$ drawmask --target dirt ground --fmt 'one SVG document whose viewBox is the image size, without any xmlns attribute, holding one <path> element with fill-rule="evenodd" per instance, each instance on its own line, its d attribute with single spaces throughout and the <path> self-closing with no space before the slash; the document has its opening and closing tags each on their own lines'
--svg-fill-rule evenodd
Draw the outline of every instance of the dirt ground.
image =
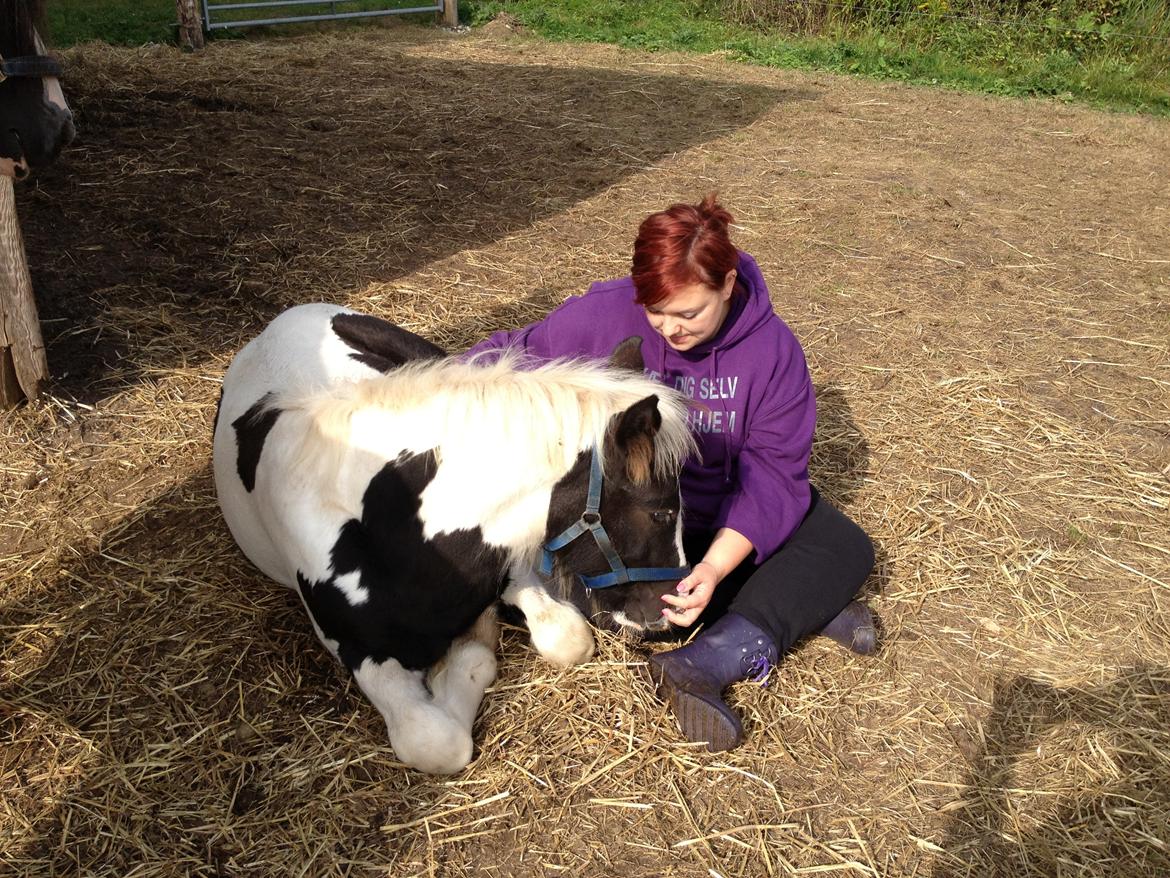
<svg viewBox="0 0 1170 878">
<path fill-rule="evenodd" d="M 747 876 L 825 874 L 911 876 L 1170 875 L 1170 121 L 739 65 L 724 59 L 545 44 L 501 27 L 462 35 L 399 26 L 266 42 L 217 42 L 198 57 L 167 48 L 82 47 L 65 54 L 80 138 L 56 166 L 17 193 L 54 379 L 45 399 L 0 420 L 0 872 L 25 876 Z M 624 274 L 634 231 L 643 214 L 716 188 L 736 217 L 735 241 L 761 262 L 777 309 L 804 342 L 821 401 L 813 480 L 873 534 L 880 562 L 866 590 L 887 631 L 883 652 L 861 660 L 820 639 L 797 647 L 766 685 L 735 688 L 750 740 L 722 756 L 686 744 L 639 680 L 640 648 L 603 636 L 596 662 L 560 673 L 540 663 L 518 627 L 505 631 L 500 677 L 480 712 L 475 763 L 454 779 L 421 777 L 394 760 L 381 719 L 317 643 L 293 595 L 260 577 L 239 554 L 217 512 L 209 471 L 211 425 L 220 377 L 233 353 L 284 306 L 317 299 L 345 303 L 401 323 L 452 349 L 533 318 L 595 279 Z"/>
</svg>

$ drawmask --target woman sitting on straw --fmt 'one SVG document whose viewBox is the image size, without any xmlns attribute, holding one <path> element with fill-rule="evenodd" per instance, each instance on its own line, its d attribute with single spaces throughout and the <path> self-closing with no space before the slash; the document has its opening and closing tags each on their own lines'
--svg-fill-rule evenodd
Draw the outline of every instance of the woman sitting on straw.
<svg viewBox="0 0 1170 878">
<path fill-rule="evenodd" d="M 774 313 L 765 282 L 753 257 L 734 248 L 727 231 L 732 218 L 711 193 L 698 205 L 676 204 L 643 220 L 634 245 L 631 277 L 593 284 L 586 295 L 569 299 L 544 319 L 517 331 L 496 333 L 471 349 L 469 356 L 512 347 L 537 360 L 571 356 L 603 357 L 623 338 L 640 334 L 647 371 L 661 383 L 680 389 L 695 401 L 690 421 L 701 451 L 683 470 L 684 546 L 693 571 L 664 599 L 663 617 L 688 635 L 701 624 L 702 632 L 685 646 L 650 657 L 650 668 L 659 696 L 670 702 L 685 737 L 719 752 L 742 743 L 742 722 L 721 695 L 733 681 L 763 678 L 798 639 L 817 632 L 866 655 L 876 650 L 875 624 L 867 606 L 853 600 L 875 563 L 871 542 L 861 528 L 821 498 L 808 480 L 808 465 L 815 423 L 814 390 L 802 349 L 789 327 Z"/>
</svg>

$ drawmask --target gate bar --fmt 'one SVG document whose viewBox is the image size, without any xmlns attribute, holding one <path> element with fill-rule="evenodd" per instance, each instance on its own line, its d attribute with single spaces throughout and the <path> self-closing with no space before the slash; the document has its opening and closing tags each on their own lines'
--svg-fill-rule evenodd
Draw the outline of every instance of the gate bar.
<svg viewBox="0 0 1170 878">
<path fill-rule="evenodd" d="M 331 0 L 288 0 L 288 2 L 274 2 L 267 0 L 255 2 L 218 5 L 209 4 L 207 0 L 203 0 L 205 27 L 210 30 L 292 23 L 299 23 L 332 20 L 369 18 L 389 15 L 423 13 L 441 13 L 446 11 L 447 4 L 454 6 L 455 0 L 440 0 L 434 5 L 422 7 L 400 8 L 342 13 L 331 13 L 290 17 L 212 22 L 210 13 L 217 10 L 318 4 L 323 5 Z"/>
<path fill-rule="evenodd" d="M 348 0 L 250 0 L 250 2 L 237 2 L 222 4 L 213 4 L 209 7 L 214 11 L 254 8 L 277 7 L 312 5 L 322 6 L 326 5 L 335 6 L 339 2 L 344 3 Z M 410 12 L 415 11 L 410 9 L 396 9 L 390 10 L 376 10 L 376 11 L 399 12 Z M 425 11 L 435 11 L 428 7 Z M 349 14 L 347 13 L 329 13 L 332 14 Z"/>
</svg>

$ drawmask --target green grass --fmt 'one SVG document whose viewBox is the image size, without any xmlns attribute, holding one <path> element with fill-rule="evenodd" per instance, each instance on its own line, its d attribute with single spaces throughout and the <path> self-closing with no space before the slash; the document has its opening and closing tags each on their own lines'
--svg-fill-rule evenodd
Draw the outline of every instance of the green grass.
<svg viewBox="0 0 1170 878">
<path fill-rule="evenodd" d="M 1053 0 L 1031 5 L 1026 17 L 998 24 L 923 14 L 922 9 L 958 10 L 957 0 L 854 0 L 860 12 L 823 14 L 824 6 L 819 21 L 786 27 L 783 22 L 750 24 L 732 20 L 734 12 L 784 9 L 773 0 L 707 0 L 460 0 L 461 19 L 480 25 L 505 9 L 538 35 L 553 40 L 602 42 L 651 50 L 724 51 L 746 62 L 777 67 L 824 70 L 1012 96 L 1048 96 L 1121 110 L 1170 114 L 1170 12 L 1164 0 Z M 174 41 L 174 0 L 55 0 L 48 5 L 51 38 L 58 47 L 93 39 L 127 45 Z M 267 34 L 297 32 L 297 27 L 253 30 L 243 35 L 258 39 Z M 358 0 L 347 9 L 367 7 L 376 0 Z M 1122 35 L 1136 31 L 1153 39 L 1133 39 Z M 1097 17 L 1081 10 L 1096 2 Z M 310 27 L 362 26 L 354 22 Z M 433 19 L 426 15 L 407 17 L 425 23 Z M 998 0 L 962 0 L 994 4 Z"/>
<path fill-rule="evenodd" d="M 992 25 L 967 20 L 912 14 L 896 22 L 887 15 L 849 22 L 825 22 L 818 33 L 803 35 L 778 28 L 738 24 L 711 13 L 722 4 L 647 0 L 462 0 L 461 11 L 474 23 L 482 23 L 505 9 L 537 34 L 549 39 L 596 41 L 643 48 L 727 52 L 744 61 L 778 67 L 825 70 L 1013 96 L 1052 96 L 1115 109 L 1170 114 L 1170 27 L 1163 7 L 1152 0 L 1131 0 L 1136 13 L 1119 24 L 1077 28 L 1077 23 L 1035 19 Z M 1161 40 L 1134 40 L 1115 34 L 1137 28 Z"/>
<path fill-rule="evenodd" d="M 152 42 L 172 42 L 175 38 L 176 6 L 174 0 L 51 0 L 46 8 L 49 27 L 49 38 L 55 46 L 64 47 L 91 40 L 97 40 L 118 45 L 140 45 Z"/>
</svg>

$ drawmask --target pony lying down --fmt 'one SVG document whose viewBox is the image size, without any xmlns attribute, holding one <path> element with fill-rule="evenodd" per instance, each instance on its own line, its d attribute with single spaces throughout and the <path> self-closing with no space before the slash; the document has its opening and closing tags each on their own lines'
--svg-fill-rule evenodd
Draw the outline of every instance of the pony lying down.
<svg viewBox="0 0 1170 878">
<path fill-rule="evenodd" d="M 660 598 L 684 576 L 678 472 L 693 448 L 682 398 L 644 376 L 638 337 L 619 344 L 608 364 L 566 360 L 524 369 L 510 355 L 490 364 L 462 362 L 400 327 L 332 305 L 310 303 L 284 312 L 237 354 L 225 376 L 214 436 L 214 474 L 219 503 L 232 534 L 246 556 L 268 577 L 299 592 L 317 635 L 382 714 L 398 759 L 428 773 L 454 773 L 472 757 L 471 728 L 480 702 L 496 671 L 496 601 L 500 598 L 524 612 L 537 652 L 558 667 L 583 662 L 593 656 L 594 642 L 587 620 L 644 633 L 664 627 Z M 551 582 L 572 583 L 566 594 L 550 594 Z"/>
</svg>

